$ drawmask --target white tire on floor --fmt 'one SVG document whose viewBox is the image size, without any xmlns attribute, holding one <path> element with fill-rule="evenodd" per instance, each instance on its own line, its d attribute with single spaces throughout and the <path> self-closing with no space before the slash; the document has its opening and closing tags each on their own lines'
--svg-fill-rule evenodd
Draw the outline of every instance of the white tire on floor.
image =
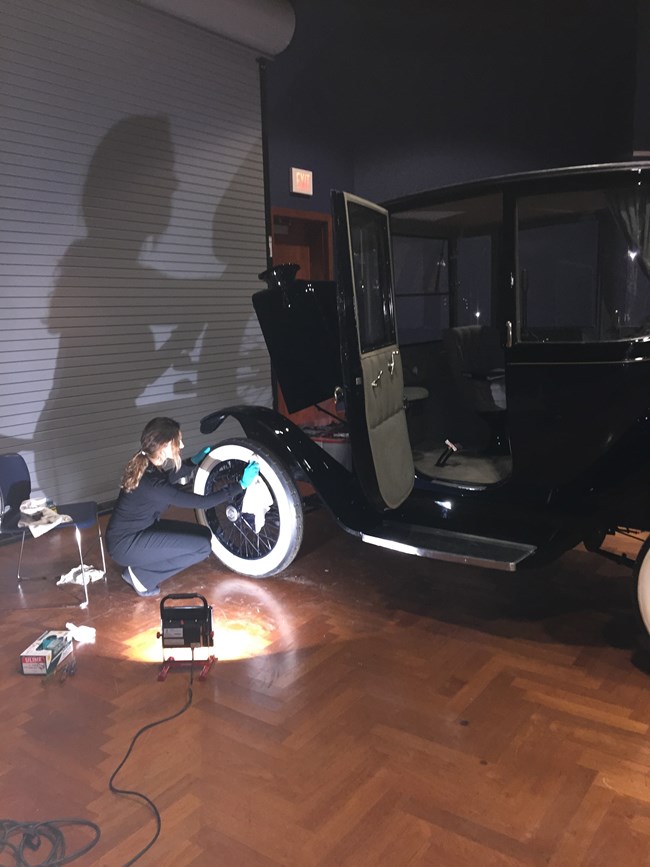
<svg viewBox="0 0 650 867">
<path fill-rule="evenodd" d="M 195 476 L 194 492 L 206 494 L 239 480 L 246 465 L 254 459 L 260 466 L 259 480 L 266 487 L 262 491 L 262 500 L 266 499 L 269 508 L 258 520 L 241 509 L 245 491 L 237 491 L 231 501 L 212 509 L 196 511 L 197 520 L 212 530 L 212 549 L 220 561 L 231 570 L 250 577 L 260 578 L 272 576 L 287 568 L 298 553 L 303 537 L 303 516 L 301 498 L 293 479 L 277 457 L 268 450 L 249 439 L 233 439 L 218 443 L 202 461 Z"/>
</svg>

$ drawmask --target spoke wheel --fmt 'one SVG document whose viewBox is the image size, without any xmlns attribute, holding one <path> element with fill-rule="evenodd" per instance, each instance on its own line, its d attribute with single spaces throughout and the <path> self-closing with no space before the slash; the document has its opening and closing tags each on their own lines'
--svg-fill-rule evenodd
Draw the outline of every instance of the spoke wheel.
<svg viewBox="0 0 650 867">
<path fill-rule="evenodd" d="M 298 552 L 303 536 L 303 515 L 300 495 L 292 478 L 276 456 L 251 440 L 233 439 L 217 444 L 203 460 L 195 476 L 194 489 L 195 493 L 208 494 L 239 481 L 246 465 L 252 459 L 260 465 L 259 485 L 264 485 L 260 492 L 264 507 L 256 513 L 246 511 L 245 490 L 238 490 L 230 500 L 212 509 L 196 511 L 197 519 L 212 530 L 212 548 L 216 556 L 229 568 L 241 574 L 257 578 L 273 576 L 289 566 Z"/>
</svg>

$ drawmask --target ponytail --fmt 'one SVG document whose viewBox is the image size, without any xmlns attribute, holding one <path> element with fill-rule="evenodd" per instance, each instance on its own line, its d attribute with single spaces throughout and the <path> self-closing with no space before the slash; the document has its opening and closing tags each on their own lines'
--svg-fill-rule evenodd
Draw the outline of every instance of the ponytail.
<svg viewBox="0 0 650 867">
<path fill-rule="evenodd" d="M 131 491 L 137 488 L 143 475 L 149 464 L 149 459 L 141 449 L 129 460 L 125 467 L 122 475 L 121 484 L 122 489 L 127 492 Z"/>
<path fill-rule="evenodd" d="M 158 457 L 162 448 L 167 444 L 172 443 L 174 447 L 173 461 L 177 470 L 181 467 L 180 446 L 180 425 L 175 420 L 165 417 L 157 417 L 149 421 L 141 434 L 141 447 L 128 462 L 123 471 L 121 482 L 121 486 L 124 491 L 129 492 L 137 488 L 150 462 L 157 466 Z"/>
</svg>

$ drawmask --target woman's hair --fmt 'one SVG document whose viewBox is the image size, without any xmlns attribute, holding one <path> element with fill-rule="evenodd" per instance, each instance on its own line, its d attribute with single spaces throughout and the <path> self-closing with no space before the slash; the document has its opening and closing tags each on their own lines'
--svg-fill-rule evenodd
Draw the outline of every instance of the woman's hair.
<svg viewBox="0 0 650 867">
<path fill-rule="evenodd" d="M 121 487 L 128 492 L 137 488 L 144 473 L 148 466 L 150 461 L 155 464 L 162 449 L 169 443 L 173 443 L 173 459 L 176 470 L 181 467 L 180 446 L 180 424 L 174 420 L 166 417 L 156 417 L 148 422 L 142 433 L 140 441 L 140 450 L 129 460 L 122 474 Z"/>
</svg>

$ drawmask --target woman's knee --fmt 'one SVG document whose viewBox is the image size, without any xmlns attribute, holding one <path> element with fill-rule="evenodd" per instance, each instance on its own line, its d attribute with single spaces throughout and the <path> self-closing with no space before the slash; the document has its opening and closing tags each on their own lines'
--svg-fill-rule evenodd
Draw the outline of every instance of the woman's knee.
<svg viewBox="0 0 650 867">
<path fill-rule="evenodd" d="M 212 550 L 210 538 L 202 538 L 200 542 L 199 550 L 204 554 L 204 557 L 208 557 Z"/>
<path fill-rule="evenodd" d="M 197 550 L 203 553 L 207 557 L 211 551 L 211 544 L 212 534 L 209 528 L 203 525 L 192 525 L 192 531 L 187 533 L 185 537 L 187 543 Z"/>
<path fill-rule="evenodd" d="M 183 537 L 182 546 L 188 553 L 195 555 L 197 562 L 207 558 L 210 554 L 212 550 L 211 540 L 212 536 L 211 531 L 206 527 L 202 526 L 195 529 L 201 529 L 201 532 L 193 532 Z"/>
</svg>

